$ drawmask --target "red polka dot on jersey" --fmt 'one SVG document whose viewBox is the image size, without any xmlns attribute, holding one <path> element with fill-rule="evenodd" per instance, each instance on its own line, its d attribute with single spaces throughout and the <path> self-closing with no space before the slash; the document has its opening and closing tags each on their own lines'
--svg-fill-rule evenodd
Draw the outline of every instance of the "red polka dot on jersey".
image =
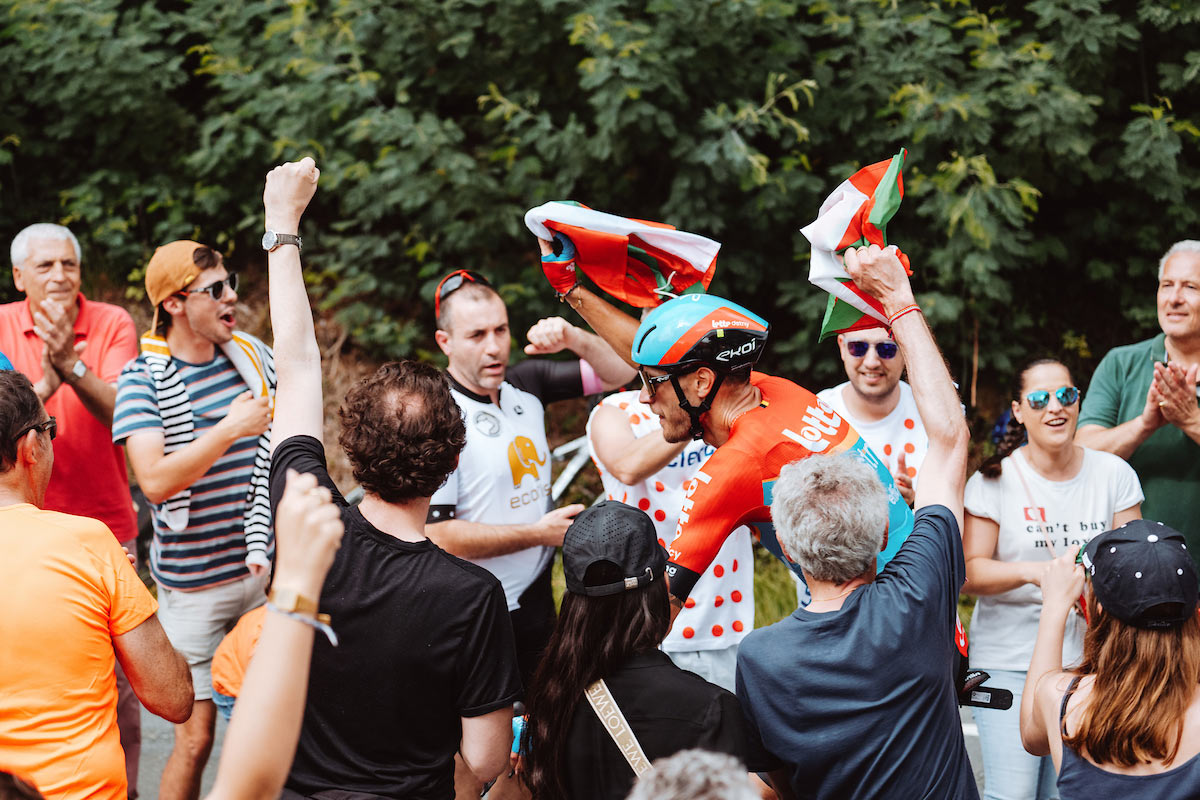
<svg viewBox="0 0 1200 800">
<path fill-rule="evenodd" d="M 654 512 L 654 517 L 657 521 L 661 522 L 665 521 L 666 517 L 665 512 L 661 509 L 659 509 Z"/>
<path fill-rule="evenodd" d="M 741 591 L 734 590 L 731 594 L 731 600 L 734 602 L 741 602 L 743 598 Z"/>
<path fill-rule="evenodd" d="M 718 594 L 714 600 L 714 607 L 718 607 L 722 606 L 724 602 L 724 598 Z"/>
<path fill-rule="evenodd" d="M 642 498 L 638 503 L 639 508 L 644 511 L 648 510 L 650 507 L 650 502 L 647 498 Z"/>
<path fill-rule="evenodd" d="M 629 419 L 631 425 L 636 425 L 642 422 L 638 414 L 632 414 Z"/>
<path fill-rule="evenodd" d="M 684 602 L 684 607 L 689 609 L 695 607 L 695 601 L 693 598 L 689 598 Z"/>
<path fill-rule="evenodd" d="M 915 467 L 907 467 L 906 471 L 909 478 L 916 478 L 917 471 Z"/>
<path fill-rule="evenodd" d="M 905 452 L 909 454 L 915 453 L 915 445 L 911 443 L 906 443 L 904 447 Z"/>
<path fill-rule="evenodd" d="M 744 627 L 743 623 L 739 620 L 735 620 L 732 624 L 732 627 L 735 632 L 739 632 L 743 631 Z"/>
<path fill-rule="evenodd" d="M 891 444 L 885 444 L 883 448 L 883 453 L 886 455 L 891 455 L 892 451 L 892 447 Z"/>
<path fill-rule="evenodd" d="M 626 410 L 629 406 L 628 402 L 620 402 L 617 407 L 621 410 Z"/>
<path fill-rule="evenodd" d="M 724 568 L 720 565 L 716 565 L 713 569 L 713 573 L 716 577 L 721 578 L 724 574 Z"/>
<path fill-rule="evenodd" d="M 914 419 L 904 419 L 904 426 L 908 429 L 914 429 L 915 425 Z"/>
<path fill-rule="evenodd" d="M 656 481 L 655 486 L 656 491 L 661 492 L 665 491 L 665 485 L 660 481 Z"/>
<path fill-rule="evenodd" d="M 723 635 L 724 631 L 721 625 L 714 625 L 712 628 L 712 635 L 715 637 L 719 637 Z"/>
<path fill-rule="evenodd" d="M 732 571 L 736 572 L 738 569 L 738 562 L 735 558 L 732 563 Z"/>
<path fill-rule="evenodd" d="M 690 627 L 685 627 L 682 632 L 682 636 L 686 639 L 690 639 L 694 637 L 695 633 L 694 629 Z"/>
<path fill-rule="evenodd" d="M 665 548 L 666 546 L 664 539 L 660 538 L 659 537 L 658 542 L 658 543 Z"/>
</svg>

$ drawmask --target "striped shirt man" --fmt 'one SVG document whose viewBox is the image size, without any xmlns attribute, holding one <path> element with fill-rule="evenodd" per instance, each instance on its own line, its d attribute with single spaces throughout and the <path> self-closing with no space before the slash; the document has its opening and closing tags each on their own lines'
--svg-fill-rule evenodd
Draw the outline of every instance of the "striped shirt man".
<svg viewBox="0 0 1200 800">
<path fill-rule="evenodd" d="M 188 525 L 184 531 L 172 532 L 155 516 L 155 535 L 151 553 L 151 571 L 156 581 L 167 588 L 189 591 L 211 587 L 248 576 L 245 560 L 247 552 L 243 529 L 247 497 L 258 437 L 239 438 L 192 486 Z M 218 349 L 215 358 L 206 364 L 196 365 L 173 359 L 191 402 L 197 439 L 226 416 L 232 400 L 249 389 L 229 358 Z M 113 441 L 119 444 L 142 431 L 163 430 L 155 389 L 155 382 L 143 355 L 128 364 L 120 375 L 113 424 Z"/>
</svg>

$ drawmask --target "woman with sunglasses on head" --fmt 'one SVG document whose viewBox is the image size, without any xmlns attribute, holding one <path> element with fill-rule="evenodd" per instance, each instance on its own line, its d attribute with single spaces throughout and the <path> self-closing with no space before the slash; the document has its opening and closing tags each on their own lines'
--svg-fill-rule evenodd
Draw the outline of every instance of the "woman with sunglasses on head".
<svg viewBox="0 0 1200 800">
<path fill-rule="evenodd" d="M 1062 800 L 1136 797 L 1145 800 L 1181 800 L 1200 797 L 1200 619 L 1197 615 L 1197 574 L 1182 535 L 1161 523 L 1139 520 L 1095 537 L 1079 554 L 1081 568 L 1070 551 L 1054 561 L 1042 577 L 1043 601 L 1039 630 L 1020 711 L 1022 742 L 1031 753 L 1049 754 L 1058 769 L 1057 785 Z M 1060 658 L 1067 619 L 1086 581 L 1089 625 L 1084 640 L 1083 662 L 1076 670 L 1064 672 Z"/>
<path fill-rule="evenodd" d="M 1012 709 L 972 709 L 979 731 L 985 771 L 984 800 L 1039 800 L 1057 797 L 1051 760 L 1030 755 L 1022 748 L 1019 731 L 1019 704 L 1036 637 L 1042 602 L 1040 581 L 1055 556 L 1075 549 L 1103 531 L 1139 517 L 1143 495 L 1135 472 L 1121 458 L 1074 444 L 1080 396 L 1067 366 L 1054 359 L 1037 359 L 1020 370 L 1012 387 L 1012 414 L 1007 431 L 994 454 L 967 483 L 965 497 L 964 551 L 967 579 L 961 591 L 979 596 L 971 621 L 970 667 L 990 673 L 990 685 L 1014 692 Z M 1077 663 L 1081 649 L 1082 621 L 1075 616 L 1069 625 L 1063 652 L 1065 663 Z"/>
</svg>

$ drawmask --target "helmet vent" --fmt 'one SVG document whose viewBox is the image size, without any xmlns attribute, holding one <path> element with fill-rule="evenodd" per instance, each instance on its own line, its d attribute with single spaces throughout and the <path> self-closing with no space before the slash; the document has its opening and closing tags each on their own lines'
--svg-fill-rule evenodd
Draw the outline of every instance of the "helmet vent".
<svg viewBox="0 0 1200 800">
<path fill-rule="evenodd" d="M 642 346 L 647 338 L 657 327 L 657 325 L 651 325 L 646 331 L 641 338 L 641 339 L 637 344 L 637 350 L 641 350 Z"/>
</svg>

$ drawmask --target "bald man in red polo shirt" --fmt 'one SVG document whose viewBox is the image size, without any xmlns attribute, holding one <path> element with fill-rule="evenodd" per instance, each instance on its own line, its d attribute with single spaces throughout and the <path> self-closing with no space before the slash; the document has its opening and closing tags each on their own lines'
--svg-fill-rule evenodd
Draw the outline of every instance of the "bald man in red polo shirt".
<svg viewBox="0 0 1200 800">
<path fill-rule="evenodd" d="M 10 251 L 14 284 L 26 299 L 0 306 L 0 349 L 32 382 L 49 415 L 58 419 L 54 466 L 43 508 L 102 520 L 131 552 L 136 552 L 136 524 L 122 447 L 112 444 L 111 429 L 117 378 L 123 366 L 137 356 L 137 333 L 129 313 L 118 306 L 87 300 L 81 292 L 81 254 L 78 241 L 67 227 L 40 222 L 23 229 L 13 240 Z M 118 666 L 118 723 L 125 755 L 130 797 L 135 797 L 140 743 L 140 706 Z"/>
</svg>

